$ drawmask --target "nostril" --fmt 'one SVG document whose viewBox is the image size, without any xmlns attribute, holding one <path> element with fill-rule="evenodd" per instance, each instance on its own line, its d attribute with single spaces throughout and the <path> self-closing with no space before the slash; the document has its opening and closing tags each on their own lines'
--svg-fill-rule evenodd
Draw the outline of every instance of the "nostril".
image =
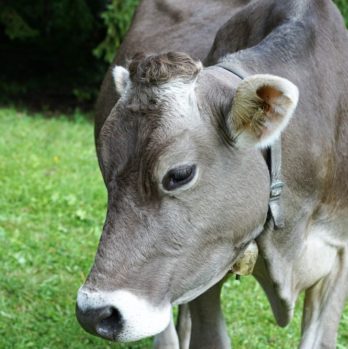
<svg viewBox="0 0 348 349">
<path fill-rule="evenodd" d="M 117 340 L 118 335 L 122 332 L 123 326 L 124 321 L 121 314 L 117 308 L 110 306 L 99 308 L 81 310 L 77 305 L 76 312 L 77 318 L 82 327 L 87 331 L 92 334 L 97 335 L 110 340 Z"/>
<path fill-rule="evenodd" d="M 103 314 L 101 314 L 100 319 L 96 327 L 96 332 L 101 336 L 109 339 L 116 340 L 117 335 L 119 334 L 122 328 L 123 324 L 123 322 L 122 317 L 120 313 L 116 308 L 112 307 L 108 307 L 108 308 L 103 309 Z"/>
</svg>

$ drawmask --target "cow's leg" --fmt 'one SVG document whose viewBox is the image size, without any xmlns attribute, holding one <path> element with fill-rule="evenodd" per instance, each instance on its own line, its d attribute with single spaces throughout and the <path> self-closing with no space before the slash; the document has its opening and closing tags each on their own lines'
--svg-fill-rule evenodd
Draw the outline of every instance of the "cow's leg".
<svg viewBox="0 0 348 349">
<path fill-rule="evenodd" d="M 178 318 L 177 325 L 176 327 L 179 339 L 180 349 L 189 349 L 190 340 L 191 332 L 191 317 L 190 313 L 189 306 L 188 304 L 184 304 L 179 306 L 178 311 Z"/>
<path fill-rule="evenodd" d="M 231 347 L 230 340 L 228 336 L 227 331 L 220 304 L 220 295 L 223 282 L 221 282 L 214 286 L 199 297 L 191 302 L 189 304 L 192 322 L 191 338 L 190 343 L 190 349 L 230 349 Z"/>
<path fill-rule="evenodd" d="M 189 349 L 190 338 L 191 330 L 191 320 L 189 308 L 188 304 L 183 304 L 178 307 L 178 318 L 176 327 L 175 329 L 173 317 L 168 327 L 154 338 L 154 349 Z"/>
<path fill-rule="evenodd" d="M 332 269 L 330 273 L 319 281 L 313 286 L 306 290 L 302 323 L 302 340 L 300 345 L 300 349 L 332 349 L 336 348 L 336 340 L 339 323 L 344 306 L 345 301 L 348 295 L 348 261 L 347 248 L 339 251 Z"/>
<path fill-rule="evenodd" d="M 172 317 L 170 323 L 168 326 L 164 331 L 155 336 L 154 341 L 154 349 L 180 349 L 178 337 L 176 331 L 173 319 Z"/>
</svg>

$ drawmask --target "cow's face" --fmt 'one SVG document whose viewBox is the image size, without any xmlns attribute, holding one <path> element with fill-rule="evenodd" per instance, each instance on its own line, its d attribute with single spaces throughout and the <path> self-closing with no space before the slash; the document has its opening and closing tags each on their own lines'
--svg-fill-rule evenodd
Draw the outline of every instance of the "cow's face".
<svg viewBox="0 0 348 349">
<path fill-rule="evenodd" d="M 267 75 L 253 76 L 241 82 L 231 74 L 219 68 L 201 69 L 201 65 L 184 54 L 169 54 L 141 59 L 130 64 L 130 73 L 119 66 L 114 71 L 116 87 L 122 96 L 102 128 L 98 144 L 98 151 L 101 168 L 108 191 L 108 210 L 105 224 L 93 267 L 84 286 L 78 291 L 77 316 L 83 327 L 93 333 L 109 339 L 123 341 L 134 340 L 159 333 L 169 324 L 171 305 L 191 301 L 221 279 L 247 244 L 259 234 L 266 219 L 269 195 L 269 173 L 264 159 L 258 147 L 269 145 L 286 125 L 296 105 L 298 97 L 297 88 L 287 80 Z"/>
</svg>

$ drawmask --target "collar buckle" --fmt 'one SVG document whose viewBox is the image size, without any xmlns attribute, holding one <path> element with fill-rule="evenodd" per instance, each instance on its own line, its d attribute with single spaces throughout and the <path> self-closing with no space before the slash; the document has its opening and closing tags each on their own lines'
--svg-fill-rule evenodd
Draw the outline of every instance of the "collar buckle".
<svg viewBox="0 0 348 349">
<path fill-rule="evenodd" d="M 282 228 L 284 228 L 285 224 L 284 214 L 282 200 L 281 196 L 284 185 L 283 181 L 281 179 L 281 164 L 282 156 L 281 139 L 277 139 L 271 146 L 269 150 L 270 156 L 270 163 L 269 165 L 271 181 L 270 190 L 269 209 L 270 215 L 273 219 L 274 225 L 275 230 Z"/>
<path fill-rule="evenodd" d="M 277 200 L 281 196 L 282 190 L 284 186 L 284 184 L 281 180 L 277 180 L 271 184 L 270 193 L 270 200 Z"/>
</svg>

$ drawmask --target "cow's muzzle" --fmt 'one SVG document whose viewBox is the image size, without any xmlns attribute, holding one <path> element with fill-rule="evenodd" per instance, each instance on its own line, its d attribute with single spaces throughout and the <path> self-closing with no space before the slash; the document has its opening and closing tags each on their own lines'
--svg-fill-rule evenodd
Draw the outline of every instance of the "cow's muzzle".
<svg viewBox="0 0 348 349">
<path fill-rule="evenodd" d="M 171 315 L 171 306 L 169 302 L 165 302 L 162 306 L 158 307 L 154 306 L 144 299 L 139 297 L 128 291 L 124 290 L 119 290 L 111 292 L 101 291 L 92 291 L 84 287 L 79 290 L 77 300 L 76 311 L 76 315 L 79 322 L 84 329 L 91 334 L 99 336 L 109 340 L 124 342 L 138 340 L 150 336 L 155 335 L 162 331 L 168 326 Z"/>
</svg>

